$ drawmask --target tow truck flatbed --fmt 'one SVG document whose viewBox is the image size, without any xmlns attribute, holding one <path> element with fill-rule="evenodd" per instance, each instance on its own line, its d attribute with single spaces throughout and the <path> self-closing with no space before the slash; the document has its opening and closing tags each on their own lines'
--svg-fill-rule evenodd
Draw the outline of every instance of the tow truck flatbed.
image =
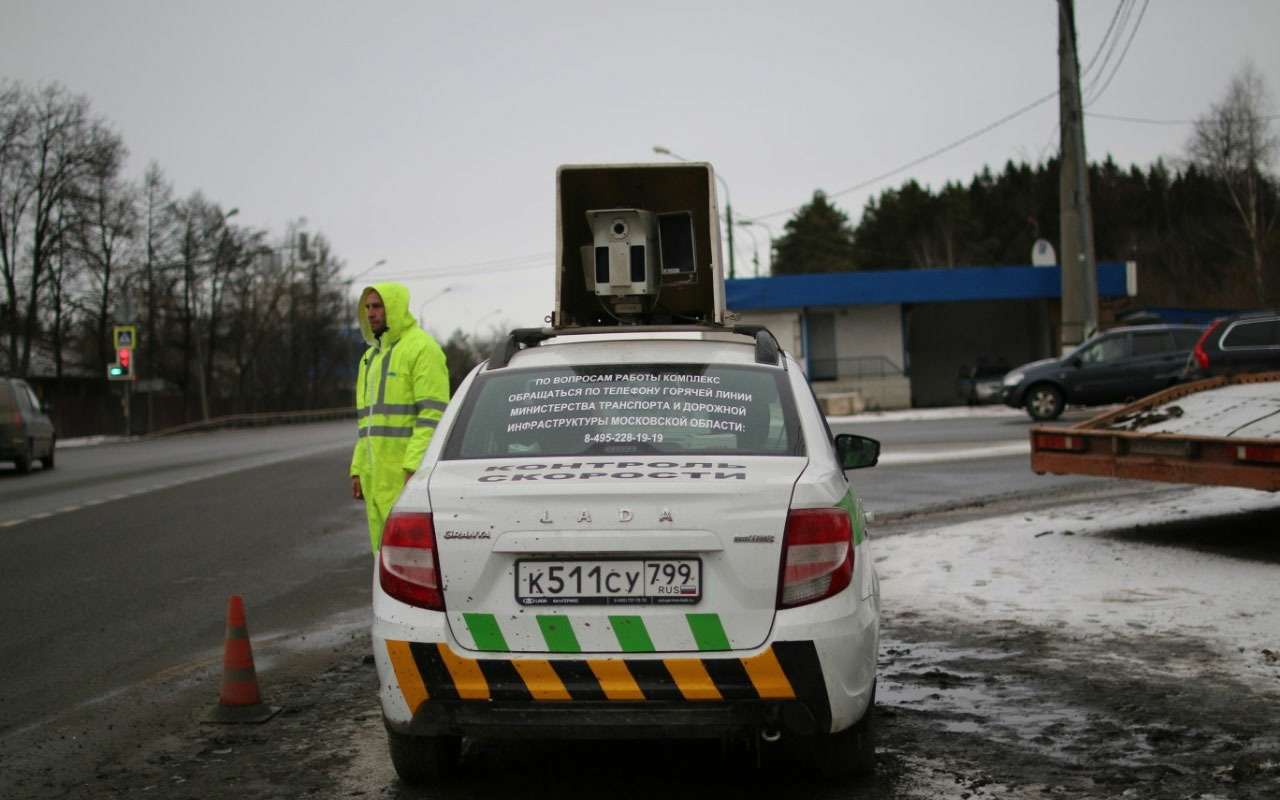
<svg viewBox="0 0 1280 800">
<path fill-rule="evenodd" d="M 1213 378 L 1176 386 L 1069 427 L 1036 425 L 1030 429 L 1032 470 L 1039 474 L 1075 474 L 1196 484 L 1233 486 L 1280 492 L 1280 371 Z"/>
</svg>

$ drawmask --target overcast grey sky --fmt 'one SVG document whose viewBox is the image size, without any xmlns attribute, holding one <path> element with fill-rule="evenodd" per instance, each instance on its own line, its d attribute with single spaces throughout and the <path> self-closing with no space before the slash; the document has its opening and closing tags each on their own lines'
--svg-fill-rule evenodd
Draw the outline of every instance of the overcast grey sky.
<svg viewBox="0 0 1280 800">
<path fill-rule="evenodd" d="M 690 159 L 711 161 L 729 186 L 736 217 L 747 218 L 801 205 L 818 189 L 836 193 L 938 149 L 1056 90 L 1057 6 L 1055 0 L 772 2 L 320 2 L 0 0 L 0 76 L 33 84 L 56 81 L 83 95 L 120 131 L 131 152 L 128 175 L 139 179 L 148 161 L 158 161 L 181 196 L 199 189 L 226 208 L 238 207 L 240 222 L 282 232 L 288 219 L 303 217 L 328 236 L 354 275 L 383 258 L 388 262 L 367 277 L 404 279 L 428 328 L 444 337 L 455 327 L 485 331 L 493 324 L 536 325 L 553 308 L 554 170 L 563 163 L 661 160 L 651 149 L 660 144 Z M 1125 31 L 1137 30 L 1107 89 L 1086 111 L 1102 114 L 1185 121 L 1206 112 L 1247 58 L 1252 59 L 1276 100 L 1280 91 L 1280 3 L 1275 0 L 1135 0 Z M 936 187 L 1012 159 L 1036 162 L 1057 152 L 1057 103 L 1052 100 L 1002 127 L 881 183 L 838 198 L 855 223 L 868 197 L 911 178 Z M 1124 165 L 1181 156 L 1191 126 L 1142 124 L 1089 117 L 1086 136 L 1091 159 L 1110 154 Z M 1102 39 L 1120 0 L 1076 0 L 1081 60 L 1086 63 Z M 751 270 L 752 239 L 738 230 L 739 274 Z M 1094 90 L 1110 75 L 1128 35 L 1117 48 Z M 765 219 L 779 232 L 787 214 Z"/>
</svg>

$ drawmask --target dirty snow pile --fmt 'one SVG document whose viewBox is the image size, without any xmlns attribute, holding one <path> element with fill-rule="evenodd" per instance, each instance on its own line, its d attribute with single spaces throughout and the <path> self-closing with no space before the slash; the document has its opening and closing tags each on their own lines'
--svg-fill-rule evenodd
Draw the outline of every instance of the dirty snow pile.
<svg viewBox="0 0 1280 800">
<path fill-rule="evenodd" d="M 1138 504 L 1132 498 L 1103 500 L 965 522 L 926 531 L 876 538 L 873 526 L 871 537 L 885 610 L 891 613 L 912 612 L 934 619 L 951 619 L 971 624 L 1010 620 L 1045 628 L 1065 628 L 1070 635 L 1103 637 L 1172 636 L 1200 638 L 1225 656 L 1222 667 L 1241 680 L 1271 692 L 1280 692 L 1280 667 L 1274 654 L 1280 653 L 1280 564 L 1158 545 L 1158 536 L 1135 538 L 1108 534 L 1156 524 L 1280 507 L 1280 496 L 1245 489 L 1198 487 L 1184 492 L 1159 492 Z M 1194 672 L 1196 666 L 1169 663 L 1167 669 Z"/>
<path fill-rule="evenodd" d="M 1270 382 L 1237 384 L 1200 392 L 1168 402 L 1152 411 L 1167 412 L 1177 406 L 1178 413 L 1159 423 L 1142 427 L 1143 433 L 1167 433 L 1187 435 L 1268 439 L 1280 438 L 1280 382 Z"/>
</svg>

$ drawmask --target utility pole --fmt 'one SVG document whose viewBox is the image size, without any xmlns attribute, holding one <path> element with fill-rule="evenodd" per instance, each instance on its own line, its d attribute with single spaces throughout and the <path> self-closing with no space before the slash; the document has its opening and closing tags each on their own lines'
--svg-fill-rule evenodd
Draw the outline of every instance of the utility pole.
<svg viewBox="0 0 1280 800">
<path fill-rule="evenodd" d="M 1074 17 L 1074 0 L 1058 0 L 1059 14 L 1060 124 L 1060 214 L 1061 314 L 1060 345 L 1064 353 L 1097 331 L 1098 324 L 1097 270 L 1093 239 L 1083 118 Z"/>
</svg>

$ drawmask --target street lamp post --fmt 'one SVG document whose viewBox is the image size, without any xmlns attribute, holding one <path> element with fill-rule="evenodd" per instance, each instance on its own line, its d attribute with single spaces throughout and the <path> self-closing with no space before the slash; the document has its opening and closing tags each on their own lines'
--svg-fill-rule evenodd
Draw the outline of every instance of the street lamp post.
<svg viewBox="0 0 1280 800">
<path fill-rule="evenodd" d="M 713 170 L 713 173 L 725 192 L 725 217 L 728 233 L 729 265 L 729 279 L 735 278 L 735 271 L 734 225 L 732 211 L 730 191 L 727 183 L 718 172 Z M 654 153 L 667 156 L 683 162 L 690 160 L 661 145 L 652 147 Z"/>
<path fill-rule="evenodd" d="M 418 322 L 421 325 L 425 319 L 425 310 L 426 306 L 448 293 L 454 289 L 454 285 L 447 285 L 435 294 L 418 304 L 419 308 Z"/>
<path fill-rule="evenodd" d="M 759 270 L 760 272 L 759 262 L 758 241 L 750 227 L 743 224 L 743 221 L 739 221 L 739 225 L 743 227 L 747 232 L 751 240 L 753 248 L 753 263 L 754 267 L 753 271 L 754 277 L 759 277 Z"/>
<path fill-rule="evenodd" d="M 738 221 L 738 225 L 745 228 L 749 228 L 749 226 L 756 226 L 764 228 L 768 236 L 769 274 L 772 275 L 772 261 L 775 236 L 772 227 L 763 221 L 752 219 L 743 219 Z"/>
<path fill-rule="evenodd" d="M 383 258 L 378 260 L 370 266 L 348 279 L 353 283 L 363 276 L 383 265 L 387 264 L 387 259 Z"/>
</svg>

